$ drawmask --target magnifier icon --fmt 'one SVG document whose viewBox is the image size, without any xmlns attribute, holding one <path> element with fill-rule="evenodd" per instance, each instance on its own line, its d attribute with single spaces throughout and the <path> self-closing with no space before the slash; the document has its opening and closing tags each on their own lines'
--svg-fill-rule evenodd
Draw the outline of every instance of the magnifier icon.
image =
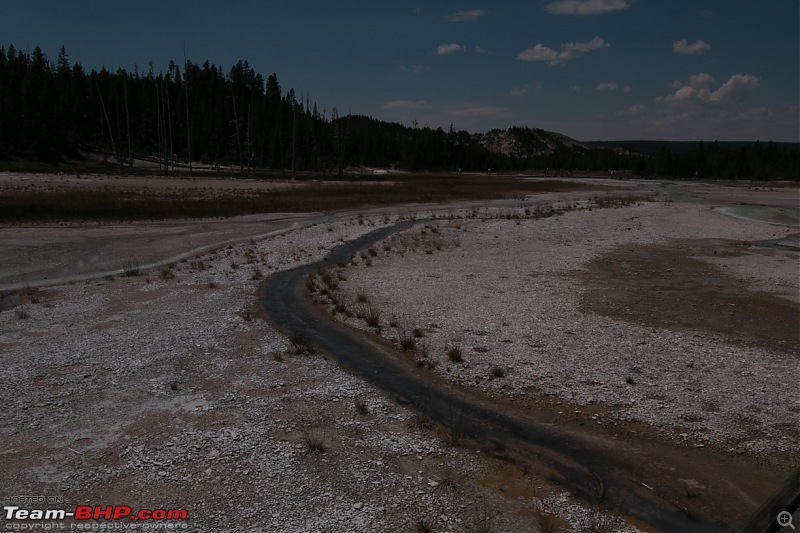
<svg viewBox="0 0 800 533">
<path fill-rule="evenodd" d="M 782 527 L 786 527 L 787 526 L 794 530 L 796 529 L 792 522 L 793 522 L 793 518 L 791 513 L 787 511 L 781 511 L 777 516 L 777 520 L 778 524 Z"/>
</svg>

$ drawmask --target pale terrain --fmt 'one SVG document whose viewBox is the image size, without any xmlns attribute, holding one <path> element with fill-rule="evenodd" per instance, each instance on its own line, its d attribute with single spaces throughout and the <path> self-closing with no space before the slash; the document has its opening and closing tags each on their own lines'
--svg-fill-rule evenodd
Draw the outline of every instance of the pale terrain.
<svg viewBox="0 0 800 533">
<path fill-rule="evenodd" d="M 297 354 L 290 341 L 261 318 L 257 293 L 262 279 L 274 272 L 321 259 L 334 246 L 399 218 L 389 208 L 373 212 L 156 223 L 7 226 L 0 228 L 0 241 L 11 253 L 0 269 L 8 301 L 19 304 L 0 313 L 3 418 L 0 422 L 0 496 L 43 495 L 64 497 L 63 509 L 80 504 L 116 504 L 155 508 L 188 508 L 190 531 L 418 531 L 534 531 L 551 527 L 581 532 L 600 520 L 590 504 L 571 496 L 566 488 L 520 473 L 468 443 L 453 446 L 444 432 L 387 395 L 343 371 L 326 354 Z M 602 291 L 592 280 L 594 262 L 625 246 L 673 246 L 676 240 L 703 239 L 725 252 L 736 242 L 784 238 L 799 228 L 736 219 L 695 203 L 655 201 L 604 209 L 580 209 L 590 194 L 530 196 L 525 202 L 492 204 L 488 207 L 404 208 L 402 216 L 441 217 L 394 236 L 342 270 L 341 292 L 355 306 L 359 292 L 382 311 L 381 335 L 393 340 L 418 328 L 434 371 L 454 382 L 526 403 L 544 405 L 564 421 L 600 425 L 628 438 L 654 439 L 700 454 L 708 448 L 780 473 L 796 462 L 800 406 L 795 386 L 800 375 L 796 349 L 743 333 L 740 340 L 718 331 L 623 319 L 589 297 Z M 755 249 L 701 258 L 742 288 L 798 304 L 797 251 Z M 79 259 L 97 248 L 105 253 L 94 269 L 76 266 L 73 245 Z M 543 219 L 524 215 L 552 205 L 569 211 Z M 464 362 L 452 363 L 445 352 L 455 344 L 462 349 Z M 694 257 L 686 243 L 680 257 Z M 350 319 L 352 325 L 367 329 L 362 320 Z M 505 375 L 488 379 L 495 367 Z"/>
</svg>

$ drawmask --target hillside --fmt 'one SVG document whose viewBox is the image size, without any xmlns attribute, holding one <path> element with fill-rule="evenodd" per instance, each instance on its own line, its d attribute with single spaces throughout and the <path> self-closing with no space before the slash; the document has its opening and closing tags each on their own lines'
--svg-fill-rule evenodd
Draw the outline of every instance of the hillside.
<svg viewBox="0 0 800 533">
<path fill-rule="evenodd" d="M 553 154 L 557 151 L 561 150 L 584 151 L 605 149 L 609 148 L 600 144 L 594 145 L 578 141 L 562 134 L 537 128 L 519 127 L 511 127 L 505 130 L 493 129 L 485 133 L 474 134 L 481 146 L 493 152 L 514 158 L 530 158 Z"/>
</svg>

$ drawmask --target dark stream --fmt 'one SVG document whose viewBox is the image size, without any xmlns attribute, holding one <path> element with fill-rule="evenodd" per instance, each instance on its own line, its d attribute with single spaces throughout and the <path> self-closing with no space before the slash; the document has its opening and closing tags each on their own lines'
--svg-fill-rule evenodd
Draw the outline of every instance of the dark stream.
<svg viewBox="0 0 800 533">
<path fill-rule="evenodd" d="M 361 332 L 335 322 L 326 311 L 317 307 L 309 300 L 304 278 L 311 273 L 347 260 L 359 250 L 395 232 L 410 228 L 414 222 L 404 222 L 392 227 L 381 228 L 334 249 L 324 261 L 276 274 L 267 280 L 262 289 L 261 302 L 268 319 L 287 334 L 302 333 L 319 349 L 336 359 L 342 367 L 387 392 L 396 399 L 479 444 L 487 452 L 546 478 L 590 502 L 602 504 L 662 531 L 701 532 L 729 531 L 731 527 L 719 522 L 692 515 L 679 507 L 680 496 L 660 487 L 646 488 L 642 486 L 642 475 L 624 452 L 614 451 L 592 439 L 532 420 L 515 417 L 471 397 L 469 393 L 432 377 L 429 371 L 418 369 L 387 352 L 390 348 L 378 345 Z"/>
</svg>

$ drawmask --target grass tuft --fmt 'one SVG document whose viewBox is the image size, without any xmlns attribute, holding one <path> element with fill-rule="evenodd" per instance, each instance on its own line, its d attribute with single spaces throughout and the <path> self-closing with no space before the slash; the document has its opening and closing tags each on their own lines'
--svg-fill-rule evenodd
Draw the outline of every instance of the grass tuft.
<svg viewBox="0 0 800 533">
<path fill-rule="evenodd" d="M 366 402 L 362 399 L 359 398 L 355 400 L 355 406 L 356 410 L 359 414 L 366 415 L 370 414 L 370 411 L 368 406 Z"/>
<path fill-rule="evenodd" d="M 493 378 L 500 378 L 504 377 L 506 373 L 504 368 L 500 367 L 501 366 L 496 366 L 491 369 L 490 374 Z"/>
<path fill-rule="evenodd" d="M 305 455 L 320 455 L 326 453 L 326 448 L 324 442 L 320 438 L 309 434 L 304 435 Z"/>
<path fill-rule="evenodd" d="M 457 345 L 453 345 L 448 348 L 447 353 L 448 359 L 452 362 L 463 362 L 463 353 L 461 347 Z"/>
</svg>

